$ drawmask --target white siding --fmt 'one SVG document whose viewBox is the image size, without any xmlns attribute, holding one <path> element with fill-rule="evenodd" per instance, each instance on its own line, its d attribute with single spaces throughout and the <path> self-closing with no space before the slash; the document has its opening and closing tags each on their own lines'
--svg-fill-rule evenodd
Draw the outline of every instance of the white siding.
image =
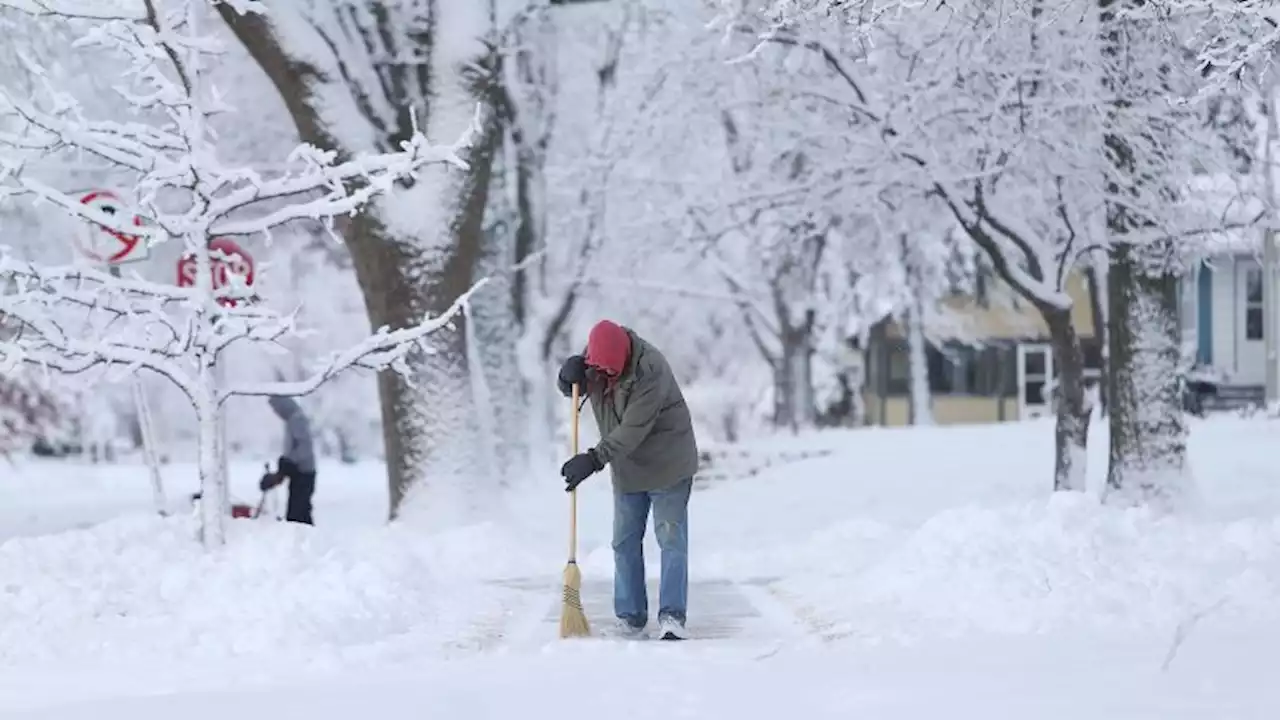
<svg viewBox="0 0 1280 720">
<path fill-rule="evenodd" d="M 1243 332 L 1236 301 L 1236 260 L 1231 257 L 1219 257 L 1209 261 L 1212 267 L 1213 367 L 1234 374 L 1238 369 L 1238 361 L 1236 349 L 1236 338 Z"/>
<path fill-rule="evenodd" d="M 1179 313 L 1183 348 L 1194 359 L 1197 345 L 1197 322 L 1198 316 L 1197 307 L 1198 291 L 1197 282 L 1199 273 L 1198 268 L 1192 268 L 1192 271 L 1182 277 L 1179 284 Z"/>
</svg>

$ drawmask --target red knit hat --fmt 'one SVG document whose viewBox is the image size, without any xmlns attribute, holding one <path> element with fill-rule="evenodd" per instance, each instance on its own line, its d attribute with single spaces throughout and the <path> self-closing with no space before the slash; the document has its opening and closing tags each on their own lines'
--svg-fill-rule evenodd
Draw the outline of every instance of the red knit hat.
<svg viewBox="0 0 1280 720">
<path fill-rule="evenodd" d="M 626 366 L 631 350 L 630 336 L 622 327 L 608 320 L 602 320 L 593 327 L 589 334 L 585 361 L 590 366 L 595 367 L 615 377 L 621 375 Z"/>
</svg>

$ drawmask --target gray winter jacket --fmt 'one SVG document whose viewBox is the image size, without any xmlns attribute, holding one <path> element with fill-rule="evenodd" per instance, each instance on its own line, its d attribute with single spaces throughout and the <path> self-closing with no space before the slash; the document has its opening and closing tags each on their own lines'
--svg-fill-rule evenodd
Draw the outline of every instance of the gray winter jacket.
<svg viewBox="0 0 1280 720">
<path fill-rule="evenodd" d="M 268 401 L 272 409 L 285 423 L 284 441 L 281 456 L 295 464 L 301 473 L 315 473 L 315 461 L 312 438 L 308 419 L 294 399 L 282 396 L 271 396 Z"/>
<path fill-rule="evenodd" d="M 621 494 L 662 490 L 694 475 L 698 468 L 698 451 L 690 413 L 672 370 L 665 358 L 656 348 L 628 329 L 631 342 L 631 353 L 624 371 L 612 389 L 591 388 L 589 399 L 602 440 L 593 449 L 599 460 L 611 467 L 614 491 Z"/>
</svg>

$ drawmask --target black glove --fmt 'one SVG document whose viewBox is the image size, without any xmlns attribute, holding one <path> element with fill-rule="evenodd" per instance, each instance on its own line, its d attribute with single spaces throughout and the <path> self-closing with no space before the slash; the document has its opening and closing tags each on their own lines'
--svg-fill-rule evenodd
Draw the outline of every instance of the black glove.
<svg viewBox="0 0 1280 720">
<path fill-rule="evenodd" d="M 558 375 L 557 382 L 558 388 L 565 397 L 572 397 L 572 385 L 578 384 L 583 391 L 587 381 L 587 367 L 584 357 L 580 355 L 572 355 L 564 361 Z"/>
<path fill-rule="evenodd" d="M 282 475 L 272 473 L 268 473 L 263 475 L 259 485 L 261 491 L 266 492 L 279 485 L 283 482 L 284 479 Z"/>
<path fill-rule="evenodd" d="M 560 472 L 566 481 L 566 493 L 575 490 L 583 481 L 603 468 L 593 450 L 589 450 L 576 455 L 565 462 Z"/>
<path fill-rule="evenodd" d="M 299 468 L 293 461 L 283 456 L 279 456 L 277 463 L 277 475 L 288 477 L 292 477 L 299 474 Z"/>
</svg>

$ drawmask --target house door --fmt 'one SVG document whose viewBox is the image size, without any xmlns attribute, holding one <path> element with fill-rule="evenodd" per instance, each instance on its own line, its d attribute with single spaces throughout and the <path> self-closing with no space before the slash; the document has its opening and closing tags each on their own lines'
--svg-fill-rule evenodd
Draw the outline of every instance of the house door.
<svg viewBox="0 0 1280 720">
<path fill-rule="evenodd" d="M 1260 263 L 1252 259 L 1241 259 L 1235 263 L 1236 279 L 1235 310 L 1237 314 L 1237 359 L 1234 380 L 1238 384 L 1251 385 L 1264 384 L 1266 379 L 1266 364 L 1264 334 L 1263 275 Z"/>
<path fill-rule="evenodd" d="M 1019 419 L 1030 419 L 1048 414 L 1052 409 L 1052 389 L 1054 374 L 1051 347 L 1046 344 L 1019 344 L 1017 348 L 1018 414 Z"/>
</svg>

